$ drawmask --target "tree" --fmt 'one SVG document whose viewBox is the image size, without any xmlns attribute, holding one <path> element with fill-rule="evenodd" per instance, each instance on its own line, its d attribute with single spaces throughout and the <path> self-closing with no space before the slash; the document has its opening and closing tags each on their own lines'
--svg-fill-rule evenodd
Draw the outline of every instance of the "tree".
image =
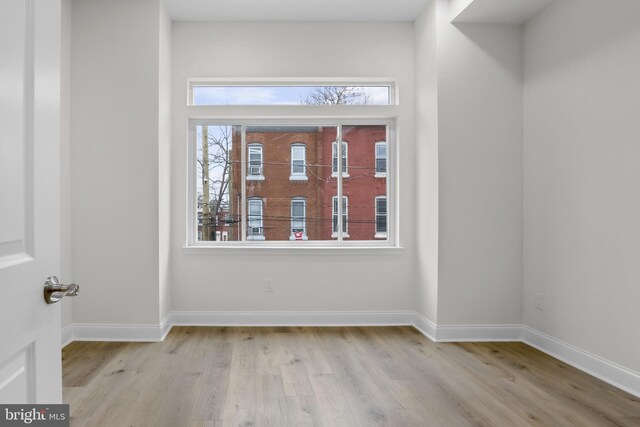
<svg viewBox="0 0 640 427">
<path fill-rule="evenodd" d="M 228 193 L 230 181 L 231 168 L 232 126 L 202 126 L 202 155 L 197 158 L 200 175 L 202 179 L 202 195 L 198 201 L 202 207 L 202 224 L 203 240 L 210 240 L 217 226 L 220 213 L 229 210 L 229 200 Z"/>
<path fill-rule="evenodd" d="M 362 87 L 356 87 L 338 86 L 334 87 L 330 86 L 326 86 L 317 88 L 301 101 L 302 104 L 311 105 L 365 105 L 371 103 L 371 98 Z"/>
</svg>

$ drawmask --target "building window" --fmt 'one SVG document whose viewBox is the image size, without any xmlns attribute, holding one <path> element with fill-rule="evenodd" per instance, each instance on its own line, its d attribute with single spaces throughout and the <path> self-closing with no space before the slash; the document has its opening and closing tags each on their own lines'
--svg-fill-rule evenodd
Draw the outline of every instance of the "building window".
<svg viewBox="0 0 640 427">
<path fill-rule="evenodd" d="M 381 178 L 386 177 L 387 169 L 387 146 L 386 142 L 377 142 L 375 145 L 375 177 Z"/>
<path fill-rule="evenodd" d="M 348 197 L 343 195 L 342 200 L 342 238 L 349 238 L 348 231 Z M 332 202 L 332 237 L 337 237 L 339 224 L 338 223 L 338 197 L 333 195 Z"/>
<path fill-rule="evenodd" d="M 248 215 L 247 240 L 265 240 L 264 234 L 263 217 L 263 199 L 253 198 L 248 200 Z"/>
<path fill-rule="evenodd" d="M 247 180 L 264 180 L 263 169 L 263 145 L 253 143 L 248 145 L 248 171 Z"/>
<path fill-rule="evenodd" d="M 299 246 L 335 247 L 346 246 L 361 247 L 397 245 L 394 204 L 394 144 L 393 119 L 345 119 L 346 125 L 334 117 L 325 119 L 253 119 L 224 120 L 220 119 L 194 119 L 190 121 L 193 141 L 189 146 L 190 200 L 188 246 L 213 246 L 226 247 L 247 245 L 268 247 L 292 245 Z M 382 157 L 387 159 L 384 169 L 388 176 L 376 177 Z M 268 163 L 269 179 L 253 179 L 265 175 L 265 168 Z M 376 149 L 386 140 L 385 149 Z"/>
<path fill-rule="evenodd" d="M 303 144 L 292 144 L 291 147 L 291 171 L 290 180 L 307 180 L 306 171 L 306 146 Z"/>
<path fill-rule="evenodd" d="M 386 196 L 379 196 L 375 198 L 375 238 L 387 238 L 387 200 Z"/>
<path fill-rule="evenodd" d="M 343 177 L 349 177 L 348 170 L 348 143 L 343 141 L 342 146 L 342 173 Z M 336 177 L 338 174 L 338 143 L 333 141 L 332 148 L 332 177 Z"/>
<path fill-rule="evenodd" d="M 291 233 L 290 240 L 308 240 L 306 229 L 306 199 L 298 197 L 291 200 Z"/>
</svg>

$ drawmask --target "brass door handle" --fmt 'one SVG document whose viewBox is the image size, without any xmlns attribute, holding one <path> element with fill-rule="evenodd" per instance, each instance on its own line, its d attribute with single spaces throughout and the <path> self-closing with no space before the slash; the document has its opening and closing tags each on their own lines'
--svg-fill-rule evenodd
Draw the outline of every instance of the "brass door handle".
<svg viewBox="0 0 640 427">
<path fill-rule="evenodd" d="M 78 295 L 79 291 L 79 285 L 75 284 L 64 285 L 59 283 L 59 279 L 55 276 L 47 277 L 44 287 L 44 298 L 47 304 L 51 304 L 55 303 L 59 301 L 65 296 L 74 296 Z"/>
</svg>

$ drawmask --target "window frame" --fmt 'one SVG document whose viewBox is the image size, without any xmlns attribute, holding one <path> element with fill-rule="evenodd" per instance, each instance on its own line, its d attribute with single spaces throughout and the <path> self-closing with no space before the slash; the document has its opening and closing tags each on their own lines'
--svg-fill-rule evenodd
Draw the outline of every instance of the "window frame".
<svg viewBox="0 0 640 427">
<path fill-rule="evenodd" d="M 342 178 L 349 178 L 350 176 L 348 172 L 348 141 L 342 141 L 342 165 Z M 337 141 L 332 141 L 332 168 L 331 177 L 335 179 L 338 175 L 338 170 L 339 168 L 337 154 L 338 156 L 338 145 Z M 334 171 L 334 163 L 336 167 Z M 334 152 L 336 154 L 334 157 Z"/>
<path fill-rule="evenodd" d="M 374 213 L 375 231 L 374 238 L 381 238 L 379 239 L 387 238 L 388 234 L 389 225 L 388 224 L 388 214 L 387 195 L 381 195 L 374 198 Z M 378 229 L 378 217 L 380 216 L 378 202 L 380 200 L 385 200 L 385 211 L 384 215 L 385 219 L 385 231 L 381 233 Z"/>
<path fill-rule="evenodd" d="M 264 147 L 262 143 L 254 142 L 247 144 L 247 152 L 248 172 L 246 176 L 246 180 L 265 180 L 264 171 Z M 259 147 L 260 159 L 260 164 L 259 166 L 260 170 L 260 174 L 253 174 L 251 171 L 252 166 L 251 163 L 251 150 Z"/>
<path fill-rule="evenodd" d="M 191 107 L 230 107 L 226 105 L 198 105 L 194 103 L 194 94 L 193 87 L 198 86 L 262 86 L 266 87 L 273 86 L 279 87 L 284 86 L 334 86 L 365 87 L 376 86 L 389 88 L 389 104 L 379 105 L 365 105 L 365 108 L 393 107 L 399 105 L 399 92 L 396 78 L 390 78 L 365 77 L 353 78 L 329 77 L 318 78 L 296 77 L 248 78 L 238 77 L 234 78 L 200 77 L 189 77 L 187 81 L 187 95 L 186 106 Z M 259 107 L 273 108 L 279 105 L 234 104 L 232 107 L 248 108 Z M 286 105 L 287 107 L 322 108 L 327 106 L 307 105 Z M 355 105 L 338 105 L 330 107 L 337 108 L 351 108 Z"/>
<path fill-rule="evenodd" d="M 291 234 L 289 240 L 296 241 L 294 234 L 294 217 L 294 203 L 298 203 L 302 202 L 303 211 L 302 216 L 302 221 L 301 219 L 303 225 L 302 230 L 303 234 L 302 237 L 302 241 L 308 240 L 307 231 L 306 217 L 307 207 L 307 202 L 306 198 L 302 197 L 292 197 L 290 204 L 290 215 L 291 219 L 290 224 L 290 230 Z"/>
<path fill-rule="evenodd" d="M 374 151 L 375 149 L 374 156 L 375 161 L 374 168 L 374 177 L 379 178 L 387 178 L 388 158 L 388 147 L 386 141 L 379 141 L 375 143 Z M 385 146 L 385 158 L 384 156 L 385 164 L 385 172 L 378 172 L 378 160 L 380 159 L 378 156 L 378 146 Z"/>
<path fill-rule="evenodd" d="M 187 145 L 187 172 L 188 176 L 186 240 L 185 250 L 193 248 L 195 254 L 200 249 L 209 248 L 215 252 L 219 251 L 223 253 L 229 248 L 255 248 L 259 253 L 262 248 L 277 248 L 282 249 L 293 248 L 320 249 L 319 253 L 330 253 L 324 250 L 332 250 L 346 249 L 350 252 L 359 248 L 400 249 L 398 215 L 398 202 L 399 190 L 396 162 L 397 150 L 396 139 L 397 125 L 396 108 L 384 108 L 386 114 L 363 117 L 363 112 L 370 112 L 370 107 L 354 107 L 354 114 L 341 114 L 336 117 L 334 108 L 327 107 L 325 113 L 332 113 L 310 117 L 304 116 L 299 111 L 285 108 L 275 117 L 266 118 L 264 112 L 273 108 L 250 108 L 252 114 L 242 115 L 233 112 L 229 113 L 217 108 L 194 107 L 192 112 L 195 117 L 187 118 L 189 141 Z M 331 126 L 339 129 L 343 126 L 374 125 L 386 126 L 388 146 L 388 177 L 386 183 L 388 214 L 388 238 L 384 240 L 343 240 L 341 235 L 336 239 L 299 241 L 294 243 L 287 241 L 263 241 L 247 240 L 247 227 L 246 212 L 247 208 L 246 185 L 247 180 L 243 180 L 242 193 L 243 218 L 240 225 L 241 229 L 239 233 L 245 240 L 237 241 L 198 241 L 197 236 L 197 210 L 195 206 L 197 171 L 196 167 L 197 145 L 196 128 L 205 125 L 214 126 L 219 125 L 236 126 L 240 127 L 241 141 L 240 152 L 247 156 L 246 128 L 253 126 Z M 245 157 L 240 163 L 241 167 L 240 176 L 246 177 L 247 162 Z M 344 186 L 342 178 L 338 178 L 338 190 L 341 195 Z M 197 117 L 196 112 L 209 112 L 204 116 Z"/>
<path fill-rule="evenodd" d="M 264 199 L 260 197 L 252 197 L 247 199 L 246 208 L 247 213 L 246 214 L 246 233 L 242 235 L 246 236 L 246 241 L 265 241 L 264 230 Z M 251 228 L 257 228 L 250 226 L 251 221 L 259 221 L 260 225 L 258 228 L 260 229 L 260 234 L 255 234 L 249 235 L 248 231 L 250 227 Z M 259 201 L 260 212 L 259 219 L 252 219 L 251 216 L 257 216 L 252 214 L 251 213 L 251 204 L 256 205 Z"/>
<path fill-rule="evenodd" d="M 306 157 L 307 155 L 306 144 L 298 142 L 290 144 L 290 174 L 289 181 L 308 181 L 307 172 L 307 164 Z M 301 148 L 303 152 L 302 161 L 303 173 L 294 172 L 294 161 L 301 161 L 298 159 L 294 160 L 294 150 Z"/>
</svg>

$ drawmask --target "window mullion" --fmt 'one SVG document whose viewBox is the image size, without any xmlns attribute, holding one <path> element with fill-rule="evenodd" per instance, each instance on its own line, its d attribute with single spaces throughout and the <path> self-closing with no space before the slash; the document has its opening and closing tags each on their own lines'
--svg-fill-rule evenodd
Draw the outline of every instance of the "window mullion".
<svg viewBox="0 0 640 427">
<path fill-rule="evenodd" d="M 240 155 L 241 171 L 240 175 L 242 180 L 241 191 L 241 200 L 242 206 L 240 207 L 241 217 L 241 242 L 245 242 L 247 234 L 247 212 L 248 208 L 246 194 L 246 186 L 247 166 L 246 151 L 247 153 L 246 138 L 246 126 L 242 124 L 241 129 L 241 157 Z"/>
<path fill-rule="evenodd" d="M 342 125 L 337 125 L 337 135 L 336 139 L 337 143 L 337 188 L 337 239 L 338 245 L 342 244 L 343 238 L 343 202 L 342 204 L 343 194 L 342 181 L 343 177 L 342 152 L 343 148 L 342 135 Z"/>
</svg>

